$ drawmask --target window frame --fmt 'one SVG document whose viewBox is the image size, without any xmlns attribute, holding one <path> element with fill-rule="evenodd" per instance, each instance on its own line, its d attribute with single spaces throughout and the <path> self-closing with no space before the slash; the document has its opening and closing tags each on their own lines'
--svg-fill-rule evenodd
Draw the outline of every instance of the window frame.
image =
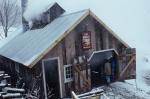
<svg viewBox="0 0 150 99">
<path fill-rule="evenodd" d="M 73 69 L 71 71 L 71 66 L 73 68 L 73 65 L 71 64 L 67 64 L 69 65 L 64 65 L 64 82 L 67 83 L 74 81 L 73 80 Z M 68 70 L 67 72 L 67 68 L 69 68 Z M 68 75 L 69 77 L 66 76 Z M 68 74 L 67 73 L 68 71 Z"/>
</svg>

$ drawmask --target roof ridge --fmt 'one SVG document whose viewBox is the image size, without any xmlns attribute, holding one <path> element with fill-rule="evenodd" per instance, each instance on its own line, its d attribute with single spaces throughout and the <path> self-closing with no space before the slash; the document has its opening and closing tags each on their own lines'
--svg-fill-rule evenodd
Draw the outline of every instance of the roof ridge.
<svg viewBox="0 0 150 99">
<path fill-rule="evenodd" d="M 65 14 L 65 13 L 60 16 L 61 17 L 62 17 L 74 14 L 86 11 L 90 11 L 90 9 L 82 9 L 84 10 L 80 10 L 75 12 Z M 58 16 L 58 18 L 59 18 L 59 17 Z"/>
</svg>

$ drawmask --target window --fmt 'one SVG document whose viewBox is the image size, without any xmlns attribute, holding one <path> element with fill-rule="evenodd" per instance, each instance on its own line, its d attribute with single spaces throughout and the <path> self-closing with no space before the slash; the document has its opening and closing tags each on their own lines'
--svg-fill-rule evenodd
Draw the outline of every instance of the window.
<svg viewBox="0 0 150 99">
<path fill-rule="evenodd" d="M 65 83 L 73 81 L 73 68 L 71 64 L 67 65 L 64 65 L 64 73 Z"/>
</svg>

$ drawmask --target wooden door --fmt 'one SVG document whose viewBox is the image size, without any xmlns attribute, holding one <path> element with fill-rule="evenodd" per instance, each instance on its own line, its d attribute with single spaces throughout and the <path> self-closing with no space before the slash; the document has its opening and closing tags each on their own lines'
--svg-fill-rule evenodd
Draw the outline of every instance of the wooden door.
<svg viewBox="0 0 150 99">
<path fill-rule="evenodd" d="M 46 59 L 48 60 L 44 60 L 43 63 L 43 70 L 44 68 L 43 72 L 44 70 L 43 74 L 45 77 L 45 85 L 46 89 L 45 89 L 47 97 L 49 97 L 49 93 L 52 92 L 50 93 L 54 95 L 51 97 L 52 98 L 57 98 L 55 99 L 60 98 L 60 93 L 59 78 L 58 64 L 58 60 L 56 59 Z M 50 98 L 46 98 L 49 99 L 50 99 Z"/>
<path fill-rule="evenodd" d="M 121 80 L 130 79 L 135 79 L 136 77 L 136 49 L 134 48 L 126 48 L 128 49 L 124 49 L 122 53 L 119 55 L 119 59 L 120 73 L 119 77 Z"/>
</svg>

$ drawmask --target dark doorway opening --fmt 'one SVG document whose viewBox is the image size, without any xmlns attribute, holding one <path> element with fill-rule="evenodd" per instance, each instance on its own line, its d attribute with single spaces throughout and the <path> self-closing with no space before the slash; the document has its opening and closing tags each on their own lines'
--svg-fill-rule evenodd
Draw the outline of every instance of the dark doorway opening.
<svg viewBox="0 0 150 99">
<path fill-rule="evenodd" d="M 92 87 L 97 87 L 102 85 L 105 84 L 105 78 L 104 73 L 103 69 L 104 71 L 103 64 L 96 64 L 98 65 L 91 66 L 91 83 Z"/>
<path fill-rule="evenodd" d="M 45 84 L 47 93 L 46 93 L 48 98 L 46 99 L 59 99 L 60 97 L 60 93 L 59 78 L 59 74 L 58 63 L 58 59 L 45 59 L 47 60 L 43 60 L 44 71 L 45 75 Z M 52 95 L 52 97 L 50 97 L 48 96 Z M 51 95 L 50 93 L 51 91 Z"/>
<path fill-rule="evenodd" d="M 89 60 L 91 67 L 91 86 L 93 87 L 97 87 L 102 85 L 107 84 L 106 81 L 106 75 L 104 71 L 105 71 L 104 68 L 106 58 L 108 61 L 108 59 L 110 60 L 111 68 L 111 72 L 110 79 L 111 77 L 111 82 L 115 81 L 117 79 L 118 69 L 118 68 L 117 54 L 119 54 L 113 49 L 109 49 L 107 50 L 95 51 L 91 56 L 89 59 Z"/>
</svg>

